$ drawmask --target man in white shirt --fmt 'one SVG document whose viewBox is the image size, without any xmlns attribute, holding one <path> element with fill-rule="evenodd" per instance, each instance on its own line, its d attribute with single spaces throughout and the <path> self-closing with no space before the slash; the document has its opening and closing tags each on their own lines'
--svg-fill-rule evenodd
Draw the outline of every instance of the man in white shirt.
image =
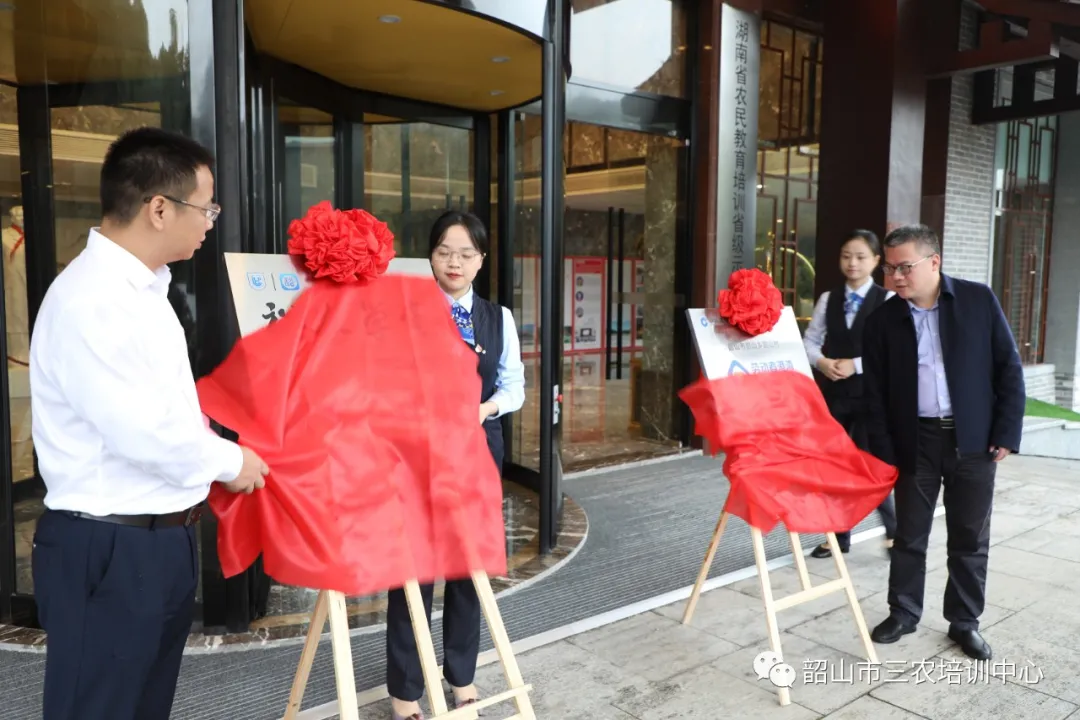
<svg viewBox="0 0 1080 720">
<path fill-rule="evenodd" d="M 189 138 L 147 127 L 126 133 L 111 146 L 101 169 L 102 224 L 90 232 L 87 247 L 52 283 L 37 315 L 31 340 L 30 362 L 33 438 L 47 492 L 34 540 L 33 571 L 39 618 L 47 633 L 44 720 L 168 720 L 191 619 L 199 569 L 194 523 L 214 481 L 233 492 L 254 492 L 269 470 L 255 453 L 212 434 L 200 410 L 183 331 L 167 297 L 170 280 L 169 263 L 192 258 L 221 210 L 213 200 L 212 156 Z"/>
</svg>

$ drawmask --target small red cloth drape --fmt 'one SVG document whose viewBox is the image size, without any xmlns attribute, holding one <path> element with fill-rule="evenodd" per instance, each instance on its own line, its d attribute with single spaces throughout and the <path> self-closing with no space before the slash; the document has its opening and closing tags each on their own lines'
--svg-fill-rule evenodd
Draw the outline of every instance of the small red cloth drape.
<svg viewBox="0 0 1080 720">
<path fill-rule="evenodd" d="M 882 503 L 894 486 L 899 471 L 858 448 L 831 415 L 818 387 L 810 377 L 791 371 L 752 374 L 740 374 L 710 381 L 702 379 L 684 389 L 679 395 L 694 413 L 698 434 L 707 439 L 714 450 L 725 454 L 724 472 L 731 484 L 726 510 L 767 534 L 780 521 L 792 532 L 809 533 L 848 531 Z"/>
<path fill-rule="evenodd" d="M 430 278 L 384 276 L 367 284 L 316 283 L 306 290 L 281 320 L 240 340 L 221 366 L 197 384 L 203 413 L 239 434 L 239 442 L 257 452 L 272 469 L 264 488 L 250 495 L 233 495 L 215 484 L 208 502 L 219 519 L 218 543 L 221 565 L 226 578 L 244 571 L 262 553 L 266 572 L 280 583 L 361 595 L 401 586 L 409 580 L 457 579 L 480 569 L 497 576 L 507 571 L 501 481 L 477 416 L 481 388 L 475 353 L 462 342 L 442 294 Z"/>
</svg>

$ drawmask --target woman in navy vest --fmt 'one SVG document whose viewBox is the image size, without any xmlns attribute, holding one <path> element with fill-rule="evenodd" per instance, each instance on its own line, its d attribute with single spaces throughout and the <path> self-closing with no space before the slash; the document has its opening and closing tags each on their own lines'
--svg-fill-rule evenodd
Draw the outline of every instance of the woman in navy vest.
<svg viewBox="0 0 1080 720">
<path fill-rule="evenodd" d="M 487 232 L 482 222 L 471 213 L 448 211 L 436 221 L 430 233 L 430 260 L 434 276 L 447 299 L 448 307 L 463 339 L 478 354 L 482 393 L 477 399 L 478 421 L 483 425 L 492 457 L 501 472 L 504 450 L 501 416 L 519 410 L 525 399 L 524 367 L 521 360 L 519 338 L 511 311 L 474 295 L 472 284 L 483 263 L 487 248 Z M 444 677 L 453 689 L 454 705 L 458 707 L 475 702 L 478 696 L 473 683 L 479 649 L 481 610 L 472 580 L 466 579 L 445 582 L 443 621 Z M 423 677 L 404 591 L 397 589 L 389 592 L 387 618 L 387 687 L 392 703 L 392 720 L 420 720 L 422 716 L 418 702 L 424 691 Z M 433 585 L 421 586 L 429 622 L 432 607 Z"/>
<path fill-rule="evenodd" d="M 872 274 L 881 260 L 881 247 L 878 237 L 869 230 L 855 230 L 841 248 L 840 265 L 846 281 L 842 286 L 822 294 L 815 307 L 812 319 L 804 337 L 804 345 L 817 380 L 833 417 L 842 425 L 860 449 L 867 450 L 868 445 L 861 377 L 862 334 L 866 318 L 893 294 L 873 282 Z M 891 548 L 896 526 L 894 505 L 890 494 L 878 509 L 886 529 L 886 546 Z M 850 548 L 850 532 L 836 532 L 841 552 L 847 553 Z M 814 558 L 828 558 L 832 554 L 826 543 L 811 552 Z"/>
</svg>

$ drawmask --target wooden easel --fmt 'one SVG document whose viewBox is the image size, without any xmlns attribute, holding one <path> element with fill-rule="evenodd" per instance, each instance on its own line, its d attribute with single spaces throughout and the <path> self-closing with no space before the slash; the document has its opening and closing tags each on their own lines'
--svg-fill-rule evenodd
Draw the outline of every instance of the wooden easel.
<svg viewBox="0 0 1080 720">
<path fill-rule="evenodd" d="M 407 582 L 404 587 L 433 718 L 448 720 L 476 720 L 481 709 L 511 700 L 515 702 L 517 712 L 511 719 L 536 720 L 529 696 L 532 686 L 524 684 L 486 572 L 472 572 L 473 583 L 508 685 L 509 690 L 449 712 L 442 686 L 442 673 L 437 661 L 419 584 L 415 580 Z M 294 720 L 300 710 L 304 693 L 328 611 L 340 716 L 341 720 L 358 720 L 358 709 L 344 595 L 340 592 L 323 590 L 319 592 L 283 720 Z"/>
<path fill-rule="evenodd" d="M 788 532 L 802 591 L 777 600 L 773 598 L 767 564 L 762 531 L 752 526 L 750 530 L 765 611 L 770 648 L 778 657 L 783 658 L 776 612 L 803 604 L 841 590 L 845 592 L 869 661 L 875 665 L 879 662 L 864 619 L 855 589 L 853 585 L 834 532 L 825 533 L 840 578 L 815 587 L 811 583 L 798 533 Z M 731 516 L 725 507 L 721 514 L 682 620 L 683 624 L 689 624 L 728 520 Z M 791 703 L 788 687 L 777 687 L 780 704 L 785 706 Z"/>
</svg>

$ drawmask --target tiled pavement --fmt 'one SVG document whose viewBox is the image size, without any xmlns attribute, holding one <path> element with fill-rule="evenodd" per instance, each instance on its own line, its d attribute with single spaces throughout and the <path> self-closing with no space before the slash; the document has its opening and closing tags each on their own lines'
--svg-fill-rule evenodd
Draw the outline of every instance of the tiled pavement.
<svg viewBox="0 0 1080 720">
<path fill-rule="evenodd" d="M 519 661 L 526 681 L 532 683 L 537 716 L 544 719 L 659 720 L 690 718 L 877 720 L 941 719 L 946 720 L 1080 720 L 1080 463 L 1014 456 L 1000 468 L 996 490 L 986 608 L 982 619 L 984 633 L 996 655 L 979 680 L 968 677 L 974 668 L 946 637 L 947 623 L 940 617 L 946 576 L 945 517 L 937 518 L 931 540 L 924 621 L 918 632 L 891 646 L 876 646 L 883 665 L 878 676 L 868 673 L 852 617 L 840 593 L 782 612 L 779 616 L 785 660 L 797 669 L 791 705 L 781 708 L 769 680 L 757 680 L 752 660 L 768 646 L 757 577 L 703 594 L 691 627 L 681 625 L 682 601 L 521 654 Z M 858 544 L 846 558 L 870 627 L 885 617 L 888 568 L 879 539 Z M 788 566 L 770 575 L 777 598 L 798 589 L 796 572 Z M 478 685 L 493 693 L 503 688 L 499 667 L 490 664 L 479 671 Z M 835 577 L 832 560 L 807 559 L 815 583 Z M 384 700 L 361 709 L 362 720 L 381 720 L 389 714 Z M 485 717 L 507 717 L 510 709 L 491 712 Z M 821 671 L 804 679 L 807 666 Z"/>
</svg>

